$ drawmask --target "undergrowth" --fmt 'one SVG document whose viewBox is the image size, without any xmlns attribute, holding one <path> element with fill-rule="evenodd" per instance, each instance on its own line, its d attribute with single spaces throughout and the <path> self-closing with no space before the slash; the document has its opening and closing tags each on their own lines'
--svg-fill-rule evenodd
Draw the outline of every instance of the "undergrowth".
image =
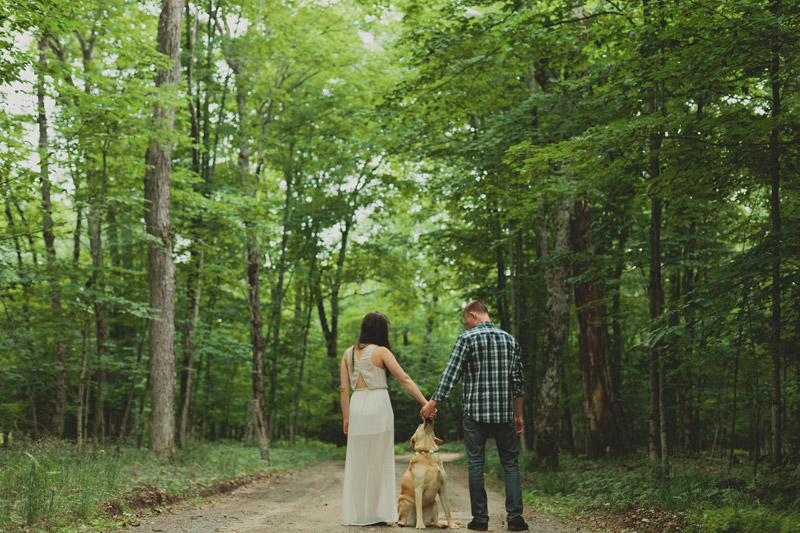
<svg viewBox="0 0 800 533">
<path fill-rule="evenodd" d="M 304 441 L 292 446 L 278 442 L 270 447 L 270 463 L 261 460 L 257 447 L 243 447 L 237 442 L 194 443 L 179 451 L 173 464 L 162 464 L 146 451 L 133 448 L 91 447 L 77 453 L 74 445 L 66 443 L 46 443 L 0 449 L 0 531 L 55 531 L 97 518 L 104 503 L 114 499 L 119 500 L 143 487 L 150 487 L 177 497 L 190 497 L 197 487 L 268 471 L 297 470 L 321 460 L 342 456 L 342 451 L 334 446 L 313 441 Z"/>
<path fill-rule="evenodd" d="M 647 510 L 668 515 L 665 519 L 681 526 L 676 529 L 694 533 L 800 533 L 800 468 L 771 471 L 765 465 L 754 478 L 751 465 L 744 462 L 735 464 L 729 474 L 727 462 L 702 458 L 674 458 L 669 479 L 654 475 L 645 456 L 632 456 L 604 461 L 595 461 L 563 454 L 559 456 L 560 472 L 539 472 L 526 469 L 531 457 L 524 453 L 521 458 L 524 500 L 527 507 L 546 513 L 568 518 L 591 513 L 608 517 L 629 517 Z M 503 471 L 495 449 L 491 443 L 487 445 L 486 466 L 489 482 L 498 481 L 497 488 L 502 488 Z M 641 531 L 658 531 L 651 522 L 650 529 L 644 525 Z"/>
</svg>

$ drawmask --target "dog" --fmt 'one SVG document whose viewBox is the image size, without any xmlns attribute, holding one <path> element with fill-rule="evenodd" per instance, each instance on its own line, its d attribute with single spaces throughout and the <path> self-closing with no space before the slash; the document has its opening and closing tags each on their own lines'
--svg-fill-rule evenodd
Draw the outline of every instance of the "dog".
<svg viewBox="0 0 800 533">
<path fill-rule="evenodd" d="M 446 489 L 447 478 L 442 461 L 437 452 L 443 441 L 434 435 L 434 424 L 432 420 L 424 420 L 410 439 L 410 448 L 416 452 L 401 480 L 401 493 L 398 499 L 398 523 L 402 526 L 415 525 L 416 529 L 424 529 L 428 526 L 456 529 L 460 523 L 452 520 Z M 437 494 L 445 512 L 446 522 L 439 522 L 438 517 L 438 507 L 435 499 Z"/>
</svg>

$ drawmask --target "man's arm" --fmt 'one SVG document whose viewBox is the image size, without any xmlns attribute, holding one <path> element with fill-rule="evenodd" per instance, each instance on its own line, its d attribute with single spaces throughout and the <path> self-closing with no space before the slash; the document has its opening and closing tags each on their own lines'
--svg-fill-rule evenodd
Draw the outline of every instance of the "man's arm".
<svg viewBox="0 0 800 533">
<path fill-rule="evenodd" d="M 523 409 L 523 405 L 524 397 L 516 397 L 514 400 L 514 417 L 516 429 L 516 433 L 520 434 L 524 431 Z"/>
<path fill-rule="evenodd" d="M 469 347 L 460 335 L 452 350 L 440 379 L 440 382 L 427 404 L 421 409 L 420 413 L 422 418 L 430 418 L 439 402 L 447 399 L 452 389 L 461 377 L 463 370 L 463 361 Z"/>
</svg>

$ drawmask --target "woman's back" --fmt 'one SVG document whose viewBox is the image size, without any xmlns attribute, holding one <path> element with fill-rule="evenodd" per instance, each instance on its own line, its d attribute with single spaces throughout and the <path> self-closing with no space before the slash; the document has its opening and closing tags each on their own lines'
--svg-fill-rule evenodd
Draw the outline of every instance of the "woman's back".
<svg viewBox="0 0 800 533">
<path fill-rule="evenodd" d="M 377 346 L 371 343 L 362 350 L 356 349 L 356 346 L 353 347 L 347 359 L 348 371 L 350 378 L 351 390 L 358 390 L 366 388 L 373 390 L 387 388 L 386 374 L 385 369 L 377 366 L 373 361 L 373 354 Z"/>
</svg>

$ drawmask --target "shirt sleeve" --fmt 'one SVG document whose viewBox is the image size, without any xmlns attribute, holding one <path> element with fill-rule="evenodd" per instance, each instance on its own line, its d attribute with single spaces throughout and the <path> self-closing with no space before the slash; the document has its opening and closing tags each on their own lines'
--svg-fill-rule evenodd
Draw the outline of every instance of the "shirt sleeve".
<svg viewBox="0 0 800 533">
<path fill-rule="evenodd" d="M 521 348 L 519 343 L 515 341 L 515 344 L 512 361 L 512 392 L 514 398 L 524 397 L 524 378 L 521 359 Z"/>
<path fill-rule="evenodd" d="M 432 395 L 430 399 L 440 402 L 447 399 L 453 388 L 462 376 L 463 370 L 464 360 L 468 353 L 469 347 L 463 336 L 459 336 L 453 348 L 449 357 L 437 388 Z"/>
</svg>

